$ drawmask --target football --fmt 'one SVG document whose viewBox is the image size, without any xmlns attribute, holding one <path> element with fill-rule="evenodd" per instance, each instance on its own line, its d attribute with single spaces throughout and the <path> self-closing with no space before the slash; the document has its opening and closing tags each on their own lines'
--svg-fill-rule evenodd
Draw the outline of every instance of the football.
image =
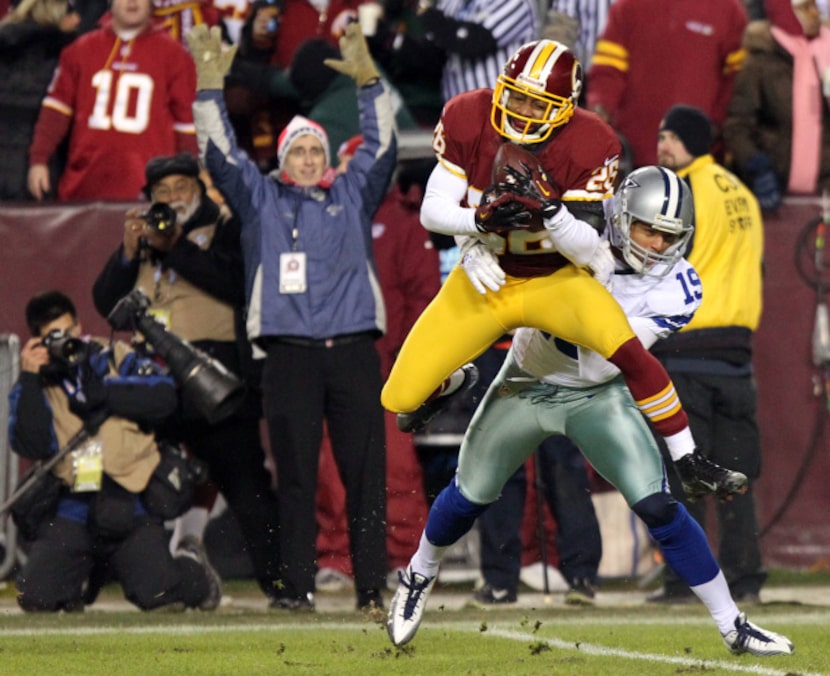
<svg viewBox="0 0 830 676">
<path fill-rule="evenodd" d="M 491 176 L 491 184 L 500 187 L 517 184 L 516 177 L 507 171 L 508 167 L 532 178 L 538 176 L 544 176 L 547 182 L 546 173 L 534 155 L 520 146 L 510 142 L 504 142 L 500 147 L 494 159 Z M 544 229 L 542 215 L 540 210 L 532 210 L 528 230 L 533 231 L 540 231 Z M 505 191 L 497 190 L 496 195 Z"/>
</svg>

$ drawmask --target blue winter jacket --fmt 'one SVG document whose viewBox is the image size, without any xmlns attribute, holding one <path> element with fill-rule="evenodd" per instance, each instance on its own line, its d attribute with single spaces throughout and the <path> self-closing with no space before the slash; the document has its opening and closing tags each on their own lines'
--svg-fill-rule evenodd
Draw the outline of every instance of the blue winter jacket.
<svg viewBox="0 0 830 676">
<path fill-rule="evenodd" d="M 360 130 L 364 139 L 344 173 L 337 177 L 330 188 L 303 188 L 282 182 L 277 171 L 265 176 L 237 145 L 220 90 L 200 90 L 193 106 L 200 152 L 212 179 L 242 222 L 242 245 L 245 265 L 248 337 L 253 340 L 269 336 L 289 336 L 319 339 L 364 331 L 385 332 L 385 313 L 372 252 L 371 218 L 385 194 L 396 162 L 396 141 L 393 109 L 381 82 L 359 89 Z M 297 238 L 293 249 L 305 252 L 307 263 L 307 290 L 303 293 L 283 294 L 279 288 L 280 254 L 292 251 L 292 233 L 296 228 Z"/>
</svg>

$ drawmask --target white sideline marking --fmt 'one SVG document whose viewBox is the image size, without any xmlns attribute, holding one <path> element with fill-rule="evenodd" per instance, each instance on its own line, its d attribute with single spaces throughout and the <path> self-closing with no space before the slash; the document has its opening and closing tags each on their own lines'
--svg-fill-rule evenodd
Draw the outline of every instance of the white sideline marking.
<svg viewBox="0 0 830 676">
<path fill-rule="evenodd" d="M 197 625 L 193 624 L 163 626 L 155 625 L 126 627 L 118 626 L 49 628 L 27 629 L 4 629 L 0 638 L 39 636 L 87 636 L 121 634 L 137 634 L 196 635 L 200 634 L 303 631 L 308 629 L 335 631 L 381 631 L 382 625 L 366 622 L 354 623 L 315 623 L 287 624 L 278 623 Z M 647 662 L 695 667 L 717 668 L 730 671 L 768 676 L 787 676 L 793 673 L 790 669 L 775 669 L 754 665 L 742 665 L 732 661 L 678 657 L 605 647 L 589 643 L 568 641 L 498 628 L 488 628 L 486 632 L 482 632 L 480 623 L 439 623 L 430 623 L 428 628 L 474 633 L 484 637 L 492 636 L 520 642 L 543 643 L 559 650 L 570 650 L 598 656 L 615 656 Z M 663 624 L 698 624 L 698 618 L 664 618 Z M 798 672 L 799 676 L 827 676 L 817 672 Z M 777 616 L 768 616 L 764 619 L 783 621 L 785 615 Z"/>
<path fill-rule="evenodd" d="M 809 625 L 825 623 L 830 624 L 830 613 L 825 609 L 821 609 L 816 612 L 761 614 L 753 614 L 751 607 L 747 614 L 751 622 L 757 619 L 762 624 L 773 623 L 781 623 L 803 625 Z M 710 616 L 702 614 L 686 615 L 674 617 L 640 617 L 627 619 L 625 623 L 633 623 L 638 625 L 685 626 L 713 625 L 713 621 Z M 570 626 L 613 626 L 621 623 L 620 618 L 583 616 L 581 617 L 562 617 L 542 619 L 543 624 L 548 627 L 555 627 L 559 624 Z M 768 628 L 775 630 L 773 626 Z"/>
<path fill-rule="evenodd" d="M 770 676 L 785 676 L 793 674 L 791 670 L 772 669 L 755 665 L 742 665 L 729 661 L 695 658 L 674 657 L 660 654 L 653 654 L 607 647 L 581 642 L 565 641 L 554 638 L 546 638 L 530 634 L 498 629 L 488 629 L 483 635 L 492 635 L 516 641 L 542 643 L 563 650 L 573 650 L 591 655 L 604 656 L 615 656 L 630 659 L 663 664 L 673 664 L 691 667 L 719 668 L 725 670 Z M 823 675 L 806 672 L 798 672 L 800 676 L 821 676 Z"/>
</svg>

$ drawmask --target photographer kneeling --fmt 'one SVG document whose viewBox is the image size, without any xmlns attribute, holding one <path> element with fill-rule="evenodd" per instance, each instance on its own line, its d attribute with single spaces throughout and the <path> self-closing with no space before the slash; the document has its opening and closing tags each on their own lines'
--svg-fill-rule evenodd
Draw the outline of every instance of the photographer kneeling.
<svg viewBox="0 0 830 676">
<path fill-rule="evenodd" d="M 90 577 L 106 579 L 109 575 L 120 582 L 127 599 L 144 611 L 172 605 L 208 609 L 218 606 L 221 584 L 198 551 L 180 550 L 175 558 L 170 555 L 161 515 L 150 512 L 147 489 L 159 479 L 156 471 L 163 458 L 151 430 L 175 410 L 177 399 L 174 380 L 149 359 L 139 357 L 123 343 L 81 337 L 82 330 L 73 302 L 61 292 L 51 291 L 33 297 L 26 306 L 26 321 L 33 336 L 21 349 L 21 374 L 11 393 L 10 442 L 15 453 L 32 460 L 46 461 L 57 453 L 71 449 L 33 489 L 24 493 L 11 509 L 25 539 L 31 540 L 27 561 L 18 577 L 18 603 L 26 611 L 74 611 L 93 601 L 97 587 Z"/>
</svg>

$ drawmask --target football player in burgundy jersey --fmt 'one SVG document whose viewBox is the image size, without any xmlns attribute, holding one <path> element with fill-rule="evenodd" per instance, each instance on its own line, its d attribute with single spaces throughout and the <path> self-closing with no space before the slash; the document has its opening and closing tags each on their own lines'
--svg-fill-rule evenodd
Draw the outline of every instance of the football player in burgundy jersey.
<svg viewBox="0 0 830 676">
<path fill-rule="evenodd" d="M 506 332 L 522 327 L 534 328 L 597 353 L 620 370 L 637 405 L 665 439 L 673 459 L 694 458 L 693 483 L 713 491 L 734 490 L 730 472 L 704 460 L 696 450 L 686 416 L 667 372 L 638 340 L 620 306 L 595 276 L 609 281 L 615 261 L 597 231 L 604 225 L 602 201 L 613 194 L 618 172 L 620 145 L 612 129 L 596 115 L 575 107 L 583 84 L 581 65 L 567 48 L 553 40 L 539 40 L 520 47 L 507 63 L 494 91 L 483 89 L 463 93 L 449 101 L 435 130 L 433 146 L 439 161 L 428 181 L 420 219 L 428 230 L 485 242 L 499 262 L 480 255 L 480 247 L 462 245 L 463 259 L 410 331 L 383 389 L 382 404 L 397 414 L 400 429 L 414 431 L 440 409 L 442 402 L 473 380 L 474 369 L 461 367 L 479 355 Z M 518 167 L 496 167 L 512 181 L 494 177 L 494 165 L 504 143 L 517 144 L 531 153 L 513 152 Z"/>
<path fill-rule="evenodd" d="M 112 0 L 111 16 L 100 28 L 83 35 L 63 50 L 52 82 L 43 101 L 29 153 L 29 188 L 36 200 L 42 200 L 55 187 L 50 184 L 47 162 L 67 135 L 70 139 L 67 161 L 57 187 L 57 200 L 139 200 L 144 182 L 144 167 L 152 157 L 172 155 L 179 151 L 198 153 L 191 107 L 195 97 L 195 68 L 189 52 L 162 28 L 153 26 L 151 0 Z"/>
</svg>

